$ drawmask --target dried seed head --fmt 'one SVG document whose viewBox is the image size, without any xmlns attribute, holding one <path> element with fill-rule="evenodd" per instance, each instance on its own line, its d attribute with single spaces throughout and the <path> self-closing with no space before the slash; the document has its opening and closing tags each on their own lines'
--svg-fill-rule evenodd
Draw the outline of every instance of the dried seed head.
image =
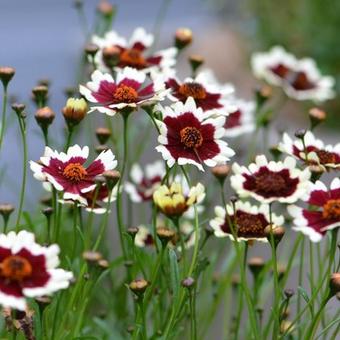
<svg viewBox="0 0 340 340">
<path fill-rule="evenodd" d="M 98 51 L 99 50 L 99 46 L 93 43 L 89 43 L 85 46 L 84 50 L 86 54 L 92 57 L 94 57 Z"/>
<path fill-rule="evenodd" d="M 91 264 L 96 263 L 100 260 L 102 259 L 102 254 L 100 252 L 92 251 L 86 251 L 84 252 L 83 252 L 82 256 L 84 260 Z"/>
<path fill-rule="evenodd" d="M 193 35 L 191 30 L 188 28 L 179 28 L 176 30 L 175 37 L 175 46 L 180 50 L 186 47 L 191 43 L 193 39 Z"/>
<path fill-rule="evenodd" d="M 255 277 L 257 277 L 260 272 L 261 272 L 265 265 L 264 259 L 261 257 L 251 257 L 248 262 L 248 266 L 250 270 L 254 276 Z"/>
<path fill-rule="evenodd" d="M 82 98 L 78 99 L 79 98 L 69 98 L 66 103 L 66 105 L 62 110 L 63 115 L 65 119 L 65 120 L 69 127 L 72 127 L 80 123 L 84 118 L 85 117 L 88 110 L 88 106 L 86 101 Z"/>
<path fill-rule="evenodd" d="M 191 289 L 195 284 L 195 279 L 191 277 L 188 277 L 184 279 L 181 282 L 182 286 L 186 288 Z"/>
<path fill-rule="evenodd" d="M 106 143 L 110 137 L 111 136 L 111 132 L 110 129 L 104 127 L 100 127 L 96 129 L 96 136 L 98 140 L 98 142 L 102 145 Z"/>
<path fill-rule="evenodd" d="M 331 294 L 334 295 L 335 295 L 340 292 L 340 273 L 333 273 L 330 278 L 329 285 Z"/>
<path fill-rule="evenodd" d="M 55 114 L 53 110 L 49 107 L 45 106 L 37 110 L 35 114 L 35 118 L 38 124 L 44 129 L 48 127 L 53 121 L 55 117 Z"/>
<path fill-rule="evenodd" d="M 11 67 L 0 67 L 0 79 L 4 87 L 6 88 L 8 84 L 11 80 L 13 77 L 15 73 L 15 69 Z"/>
<path fill-rule="evenodd" d="M 143 279 L 137 279 L 133 281 L 129 284 L 129 289 L 138 296 L 143 295 L 143 294 L 148 286 L 149 285 L 148 281 L 147 281 Z"/>
<path fill-rule="evenodd" d="M 201 55 L 190 55 L 189 58 L 189 62 L 191 66 L 193 73 L 195 73 L 198 68 L 203 64 L 205 60 L 204 59 Z"/>
<path fill-rule="evenodd" d="M 226 165 L 217 165 L 211 169 L 213 175 L 219 180 L 223 181 L 226 179 L 230 172 L 230 166 Z"/>
</svg>

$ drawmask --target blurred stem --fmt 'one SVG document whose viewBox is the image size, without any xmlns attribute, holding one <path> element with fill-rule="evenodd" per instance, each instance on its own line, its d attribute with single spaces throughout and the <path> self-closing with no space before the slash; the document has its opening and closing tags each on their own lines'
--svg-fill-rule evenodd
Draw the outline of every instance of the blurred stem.
<svg viewBox="0 0 340 340">
<path fill-rule="evenodd" d="M 163 0 L 160 7 L 159 11 L 156 17 L 156 21 L 155 21 L 153 30 L 154 36 L 154 41 L 152 49 L 156 46 L 159 40 L 160 35 L 162 26 L 169 6 L 171 2 L 171 0 Z"/>
<path fill-rule="evenodd" d="M 0 151 L 2 146 L 5 131 L 6 121 L 6 112 L 8 95 L 7 86 L 4 86 L 3 94 L 3 98 L 2 115 L 1 125 L 0 138 Z"/>
<path fill-rule="evenodd" d="M 23 163 L 22 170 L 23 168 L 22 180 L 20 198 L 19 206 L 16 224 L 16 232 L 20 231 L 19 230 L 19 227 L 22 214 L 24 200 L 26 187 L 27 169 L 28 158 L 27 153 L 26 129 L 25 121 L 23 120 L 26 118 L 23 118 L 18 115 L 19 124 L 21 135 L 23 147 Z"/>
<path fill-rule="evenodd" d="M 90 249 L 90 245 L 92 238 L 93 230 L 93 226 L 94 210 L 97 199 L 98 194 L 100 187 L 101 184 L 97 184 L 95 190 L 94 195 L 87 223 L 85 239 L 85 250 Z"/>
<path fill-rule="evenodd" d="M 196 340 L 197 338 L 197 331 L 196 312 L 196 287 L 192 288 L 194 289 L 189 289 L 189 306 L 190 310 L 191 326 L 191 340 Z"/>
<path fill-rule="evenodd" d="M 304 259 L 304 254 L 305 242 L 305 238 L 303 238 L 300 250 L 299 264 L 298 281 L 298 287 L 301 287 L 303 283 L 303 279 Z M 301 294 L 298 294 L 297 299 L 297 314 L 300 314 L 301 308 Z M 302 331 L 300 326 L 298 329 L 298 338 L 300 339 L 302 335 Z"/>
<path fill-rule="evenodd" d="M 77 245 L 77 224 L 78 208 L 76 203 L 74 203 L 73 210 L 73 242 L 72 257 L 70 258 L 74 259 L 75 257 Z"/>
</svg>

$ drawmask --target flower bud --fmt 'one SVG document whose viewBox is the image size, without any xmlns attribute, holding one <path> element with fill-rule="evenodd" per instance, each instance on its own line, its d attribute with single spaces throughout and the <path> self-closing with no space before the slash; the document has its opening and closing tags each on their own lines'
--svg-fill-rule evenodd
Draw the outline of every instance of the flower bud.
<svg viewBox="0 0 340 340">
<path fill-rule="evenodd" d="M 200 55 L 192 55 L 190 56 L 189 57 L 189 62 L 193 73 L 195 73 L 198 68 L 204 63 L 204 58 Z"/>
<path fill-rule="evenodd" d="M 98 264 L 98 266 L 104 270 L 105 269 L 109 268 L 109 262 L 105 259 L 100 259 L 97 264 Z"/>
<path fill-rule="evenodd" d="M 79 124 L 84 118 L 87 112 L 88 108 L 87 102 L 82 98 L 79 99 L 75 98 L 69 98 L 66 103 L 66 105 L 62 110 L 65 120 L 69 127 L 72 127 Z"/>
<path fill-rule="evenodd" d="M 45 106 L 45 107 L 38 109 L 35 114 L 35 118 L 37 122 L 41 127 L 43 130 L 47 129 L 50 124 L 52 124 L 53 121 L 55 117 L 55 113 L 53 111 L 50 107 Z"/>
<path fill-rule="evenodd" d="M 120 179 L 121 176 L 119 171 L 115 170 L 108 170 L 103 173 L 103 177 L 105 178 L 106 182 L 107 185 L 110 190 L 112 190 L 116 184 L 117 184 Z"/>
<path fill-rule="evenodd" d="M 11 107 L 16 113 L 19 117 L 21 117 L 23 112 L 25 109 L 25 105 L 20 103 L 13 103 Z"/>
<path fill-rule="evenodd" d="M 108 46 L 110 47 L 105 47 L 102 52 L 103 61 L 107 67 L 111 68 L 117 65 L 120 55 L 121 52 L 119 48 L 115 46 Z"/>
<path fill-rule="evenodd" d="M 217 165 L 211 169 L 213 175 L 222 183 L 224 183 L 225 179 L 226 179 L 230 172 L 230 166 L 226 165 Z"/>
<path fill-rule="evenodd" d="M 46 218 L 50 218 L 50 216 L 54 213 L 54 209 L 51 207 L 47 207 L 43 209 L 42 212 L 46 217 Z"/>
<path fill-rule="evenodd" d="M 104 17 L 108 17 L 108 18 L 112 16 L 114 12 L 114 6 L 106 0 L 101 0 L 97 7 L 97 9 L 98 13 L 102 14 Z"/>
<path fill-rule="evenodd" d="M 168 242 L 172 240 L 175 235 L 175 231 L 166 227 L 158 227 L 156 231 L 156 233 L 161 242 L 164 247 L 168 244 Z"/>
<path fill-rule="evenodd" d="M 40 107 L 42 107 L 46 105 L 48 93 L 48 87 L 44 85 L 38 85 L 40 86 L 35 86 L 32 90 L 33 98 L 34 102 Z"/>
<path fill-rule="evenodd" d="M 188 277 L 186 278 L 181 281 L 181 285 L 186 288 L 191 289 L 195 284 L 195 279 L 191 277 Z"/>
<path fill-rule="evenodd" d="M 270 86 L 266 85 L 265 85 L 260 88 L 256 90 L 256 99 L 257 107 L 259 108 L 263 106 L 272 95 L 272 89 Z"/>
<path fill-rule="evenodd" d="M 149 284 L 148 281 L 147 281 L 143 279 L 137 279 L 133 281 L 129 284 L 129 289 L 138 296 L 142 296 L 144 293 Z"/>
<path fill-rule="evenodd" d="M 14 206 L 10 204 L 4 203 L 5 204 L 0 204 L 0 215 L 2 216 L 5 223 L 5 225 L 8 221 L 10 216 L 13 212 L 15 209 L 15 207 Z"/>
<path fill-rule="evenodd" d="M 175 46 L 180 50 L 186 47 L 190 44 L 192 43 L 193 37 L 192 31 L 188 28 L 180 28 L 176 30 L 175 37 Z"/>
<path fill-rule="evenodd" d="M 110 137 L 111 136 L 111 132 L 110 129 L 104 127 L 100 127 L 96 129 L 96 136 L 98 140 L 98 142 L 102 145 L 106 143 Z"/>
<path fill-rule="evenodd" d="M 235 289 L 239 287 L 237 286 L 239 286 L 241 282 L 239 274 L 233 274 L 231 279 L 232 287 Z"/>
<path fill-rule="evenodd" d="M 95 264 L 102 259 L 102 254 L 98 252 L 94 251 L 86 251 L 82 253 L 82 255 L 83 259 L 90 264 Z"/>
<path fill-rule="evenodd" d="M 84 50 L 87 55 L 92 57 L 93 58 L 95 56 L 99 49 L 99 46 L 93 43 L 89 43 L 85 46 Z"/>
<path fill-rule="evenodd" d="M 284 290 L 284 294 L 287 299 L 290 299 L 295 293 L 293 289 L 288 288 Z"/>
<path fill-rule="evenodd" d="M 96 146 L 95 150 L 97 154 L 99 154 L 103 152 L 104 151 L 106 151 L 110 149 L 110 147 L 106 145 L 99 145 L 97 146 Z"/>
<path fill-rule="evenodd" d="M 43 309 L 48 305 L 50 304 L 52 300 L 51 299 L 49 296 L 40 296 L 33 299 L 38 303 L 39 307 Z"/>
<path fill-rule="evenodd" d="M 138 233 L 139 229 L 138 227 L 130 227 L 127 229 L 127 233 L 131 236 L 131 238 L 134 240 L 137 233 Z"/>
<path fill-rule="evenodd" d="M 274 161 L 278 161 L 282 153 L 278 148 L 278 147 L 279 146 L 275 145 L 271 147 L 270 146 L 269 150 L 274 160 Z"/>
<path fill-rule="evenodd" d="M 279 226 L 273 227 L 270 225 L 268 225 L 264 230 L 265 235 L 270 243 L 271 241 L 271 237 L 273 237 L 275 247 L 279 244 L 285 233 L 285 228 Z"/>
<path fill-rule="evenodd" d="M 312 131 L 317 125 L 318 125 L 326 120 L 327 114 L 326 116 L 326 112 L 318 108 L 312 108 L 309 112 L 309 117 Z"/>
<path fill-rule="evenodd" d="M 331 274 L 331 275 L 329 283 L 330 291 L 330 293 L 333 295 L 331 296 L 335 295 L 340 292 L 340 273 L 335 273 Z"/>
<path fill-rule="evenodd" d="M 70 86 L 67 87 L 63 89 L 65 90 L 63 91 L 67 99 L 71 97 L 74 97 L 78 92 L 77 88 Z"/>
<path fill-rule="evenodd" d="M 13 77 L 15 73 L 15 69 L 11 67 L 0 67 L 0 79 L 4 87 L 5 89 L 10 81 Z"/>
<path fill-rule="evenodd" d="M 248 266 L 254 277 L 255 278 L 257 278 L 260 272 L 261 272 L 265 265 L 265 263 L 262 257 L 251 257 L 248 262 Z"/>
<path fill-rule="evenodd" d="M 302 129 L 300 129 L 296 131 L 294 135 L 296 135 L 294 136 L 300 139 L 303 139 L 307 131 L 308 130 Z"/>
</svg>

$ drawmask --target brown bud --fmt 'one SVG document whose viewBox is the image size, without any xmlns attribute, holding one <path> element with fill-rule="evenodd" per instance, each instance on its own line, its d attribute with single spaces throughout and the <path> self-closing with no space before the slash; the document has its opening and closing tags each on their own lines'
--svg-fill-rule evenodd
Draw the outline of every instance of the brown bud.
<svg viewBox="0 0 340 340">
<path fill-rule="evenodd" d="M 49 87 L 51 83 L 50 79 L 44 78 L 42 80 L 41 78 L 38 82 L 38 86 L 44 86 L 48 88 Z"/>
<path fill-rule="evenodd" d="M 149 284 L 148 281 L 147 281 L 143 279 L 137 279 L 133 281 L 129 284 L 129 289 L 134 293 L 139 296 L 144 294 L 145 291 Z"/>
<path fill-rule="evenodd" d="M 97 11 L 101 14 L 106 17 L 111 17 L 114 11 L 114 6 L 111 4 L 106 0 L 101 0 L 97 7 Z"/>
<path fill-rule="evenodd" d="M 285 274 L 287 269 L 286 266 L 282 265 L 278 265 L 277 272 L 278 270 L 278 279 L 281 280 L 282 280 Z"/>
<path fill-rule="evenodd" d="M 6 88 L 8 84 L 11 80 L 13 77 L 15 73 L 15 69 L 11 67 L 0 67 L 0 80 L 1 80 L 4 87 Z"/>
<path fill-rule="evenodd" d="M 48 87 L 44 85 L 38 85 L 40 86 L 36 86 L 32 89 L 33 99 L 34 101 L 37 105 L 42 106 L 46 105 L 47 98 L 48 92 Z"/>
<path fill-rule="evenodd" d="M 186 278 L 181 281 L 181 285 L 186 288 L 190 288 L 189 289 L 193 287 L 195 284 L 195 279 L 191 277 L 188 277 Z"/>
<path fill-rule="evenodd" d="M 79 99 L 75 98 L 69 98 L 66 103 L 66 106 L 62 109 L 63 115 L 69 127 L 72 127 L 80 123 L 84 118 L 85 117 L 88 110 L 88 106 L 86 101 L 82 98 Z"/>
<path fill-rule="evenodd" d="M 109 263 L 106 259 L 103 259 L 99 260 L 97 264 L 98 264 L 99 267 L 103 269 L 107 269 L 109 267 Z"/>
<path fill-rule="evenodd" d="M 40 203 L 43 205 L 48 206 L 50 207 L 52 203 L 52 197 L 50 196 L 46 196 L 40 199 Z"/>
<path fill-rule="evenodd" d="M 211 169 L 212 173 L 218 180 L 222 180 L 223 181 L 226 179 L 230 172 L 230 166 L 226 165 L 218 165 L 214 167 L 213 166 L 212 171 Z"/>
<path fill-rule="evenodd" d="M 231 280 L 231 281 L 233 288 L 237 288 L 240 284 L 241 280 L 240 279 L 240 275 L 238 274 L 233 274 Z"/>
<path fill-rule="evenodd" d="M 284 290 L 284 293 L 287 299 L 290 299 L 295 293 L 293 289 L 288 288 Z"/>
<path fill-rule="evenodd" d="M 269 150 L 275 161 L 278 161 L 282 153 L 278 148 L 278 147 L 279 146 L 275 145 L 271 147 L 270 146 Z"/>
<path fill-rule="evenodd" d="M 285 233 L 285 228 L 280 226 L 273 226 L 269 225 L 264 229 L 264 233 L 270 243 L 271 241 L 271 237 L 273 237 L 274 242 L 274 246 L 277 246 L 283 237 Z"/>
<path fill-rule="evenodd" d="M 190 55 L 189 58 L 189 62 L 191 66 L 193 73 L 204 63 L 204 58 L 200 55 Z"/>
<path fill-rule="evenodd" d="M 11 107 L 13 110 L 14 111 L 15 111 L 18 116 L 21 116 L 23 112 L 25 109 L 25 105 L 20 103 L 13 103 Z"/>
<path fill-rule="evenodd" d="M 105 47 L 102 52 L 102 54 L 103 60 L 106 66 L 110 68 L 114 67 L 118 63 L 121 51 L 118 47 L 114 46 L 108 46 L 110 47 Z"/>
<path fill-rule="evenodd" d="M 103 173 L 103 177 L 105 178 L 107 185 L 110 190 L 112 190 L 115 185 L 117 184 L 120 179 L 121 175 L 119 171 L 115 170 L 108 170 Z"/>
<path fill-rule="evenodd" d="M 326 120 L 327 117 L 326 112 L 320 109 L 315 107 L 316 108 L 312 108 L 309 112 L 309 117 L 311 125 L 311 129 L 313 129 L 318 125 Z"/>
<path fill-rule="evenodd" d="M 92 57 L 94 57 L 98 51 L 99 50 L 99 46 L 93 43 L 89 43 L 85 46 L 84 50 L 86 54 Z"/>
<path fill-rule="evenodd" d="M 40 297 L 36 297 L 35 300 L 39 305 L 40 306 L 44 308 L 45 307 L 50 304 L 52 300 L 51 299 L 49 296 L 42 296 Z"/>
<path fill-rule="evenodd" d="M 139 228 L 137 227 L 130 227 L 127 229 L 127 233 L 133 238 L 131 239 L 134 239 L 139 230 Z"/>
<path fill-rule="evenodd" d="M 35 118 L 38 124 L 43 128 L 47 128 L 53 121 L 55 117 L 55 113 L 53 111 L 50 107 L 45 106 L 45 107 L 38 109 L 35 114 Z"/>
<path fill-rule="evenodd" d="M 257 277 L 260 272 L 261 272 L 265 265 L 265 263 L 262 257 L 251 257 L 248 262 L 248 266 L 250 270 L 254 276 L 255 277 Z"/>
<path fill-rule="evenodd" d="M 13 205 L 6 203 L 2 204 L 0 204 L 0 216 L 1 214 L 3 218 L 5 222 L 6 223 L 7 223 L 10 216 L 13 212 L 15 209 L 15 207 Z"/>
<path fill-rule="evenodd" d="M 97 146 L 96 146 L 95 150 L 97 154 L 99 154 L 103 152 L 104 151 L 106 151 L 110 149 L 110 147 L 106 145 L 99 145 Z"/>
<path fill-rule="evenodd" d="M 98 252 L 94 251 L 84 251 L 82 255 L 83 259 L 89 263 L 96 263 L 100 260 L 102 259 L 102 254 Z"/>
<path fill-rule="evenodd" d="M 335 273 L 331 274 L 331 275 L 329 283 L 330 291 L 330 293 L 333 295 L 331 296 L 335 295 L 340 292 L 340 273 Z"/>
<path fill-rule="evenodd" d="M 294 136 L 300 139 L 303 139 L 307 131 L 306 129 L 300 129 L 296 131 L 294 135 L 296 135 Z"/>
<path fill-rule="evenodd" d="M 161 242 L 162 242 L 163 246 L 166 246 L 168 242 L 172 240 L 175 235 L 175 231 L 166 227 L 158 227 L 156 231 L 156 233 Z"/>
<path fill-rule="evenodd" d="M 272 95 L 272 89 L 270 86 L 266 85 L 265 85 L 260 88 L 256 90 L 256 102 L 258 107 L 261 107 Z"/>
<path fill-rule="evenodd" d="M 52 207 L 48 207 L 44 209 L 43 208 L 42 213 L 48 218 L 53 214 L 54 210 Z"/>
<path fill-rule="evenodd" d="M 110 137 L 111 136 L 111 132 L 110 129 L 104 127 L 100 127 L 96 129 L 96 136 L 98 140 L 98 142 L 102 145 L 106 143 Z"/>
<path fill-rule="evenodd" d="M 180 50 L 186 47 L 191 43 L 193 39 L 193 35 L 191 30 L 188 28 L 180 28 L 176 30 L 175 37 L 175 46 Z"/>
</svg>

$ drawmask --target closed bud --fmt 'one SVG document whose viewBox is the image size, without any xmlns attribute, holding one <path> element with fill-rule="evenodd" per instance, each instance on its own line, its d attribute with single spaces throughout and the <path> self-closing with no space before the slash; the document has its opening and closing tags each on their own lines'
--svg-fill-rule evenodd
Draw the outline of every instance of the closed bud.
<svg viewBox="0 0 340 340">
<path fill-rule="evenodd" d="M 13 205 L 6 203 L 2 204 L 0 204 L 0 213 L 3 218 L 5 222 L 6 224 L 8 220 L 8 219 L 15 209 L 15 207 Z"/>
<path fill-rule="evenodd" d="M 55 117 L 55 114 L 53 110 L 49 107 L 45 106 L 37 110 L 35 114 L 35 118 L 37 122 L 41 127 L 43 130 L 48 128 L 48 127 L 53 121 Z"/>
<path fill-rule="evenodd" d="M 186 278 L 181 281 L 181 285 L 186 288 L 191 289 L 195 284 L 195 279 L 191 277 L 188 277 Z"/>
<path fill-rule="evenodd" d="M 51 207 L 46 207 L 48 208 L 44 208 L 42 211 L 42 213 L 47 217 L 45 218 L 50 218 L 50 216 L 54 213 L 54 209 Z"/>
<path fill-rule="evenodd" d="M 92 57 L 94 57 L 98 51 L 99 50 L 99 46 L 93 43 L 89 43 L 85 46 L 84 50 L 86 54 Z"/>
<path fill-rule="evenodd" d="M 144 293 L 149 284 L 148 281 L 147 281 L 143 279 L 137 279 L 129 283 L 129 289 L 138 296 L 142 296 Z"/>
<path fill-rule="evenodd" d="M 204 58 L 200 55 L 192 55 L 190 56 L 189 57 L 189 62 L 193 73 L 195 73 L 198 68 L 204 63 Z"/>
<path fill-rule="evenodd" d="M 296 135 L 294 136 L 300 139 L 304 139 L 304 137 L 307 131 L 304 129 L 300 129 L 296 131 L 294 135 Z"/>
<path fill-rule="evenodd" d="M 264 267 L 265 265 L 265 263 L 262 257 L 251 257 L 248 262 L 248 266 L 254 277 L 255 278 L 257 277 Z"/>
<path fill-rule="evenodd" d="M 65 91 L 63 91 L 66 97 L 67 98 L 74 97 L 78 92 L 77 88 L 70 86 L 67 87 L 63 90 Z"/>
<path fill-rule="evenodd" d="M 52 300 L 51 299 L 49 296 L 39 296 L 41 297 L 37 297 L 34 299 L 42 309 L 43 309 L 48 305 L 50 304 Z"/>
<path fill-rule="evenodd" d="M 172 240 L 175 235 L 175 231 L 166 227 L 158 227 L 156 231 L 156 233 L 161 242 L 162 242 L 163 246 L 165 246 L 169 243 L 168 242 Z"/>
<path fill-rule="evenodd" d="M 98 264 L 98 266 L 104 270 L 108 268 L 109 268 L 109 262 L 105 259 L 100 259 L 97 264 Z"/>
<path fill-rule="evenodd" d="M 290 299 L 295 293 L 296 292 L 292 289 L 288 288 L 284 290 L 284 294 L 287 299 Z"/>
<path fill-rule="evenodd" d="M 112 190 L 116 184 L 117 184 L 120 179 L 121 175 L 119 171 L 115 170 L 108 170 L 103 173 L 103 177 L 105 178 L 106 182 L 107 185 L 110 190 Z"/>
<path fill-rule="evenodd" d="M 234 288 L 238 288 L 238 285 L 239 287 L 241 281 L 240 278 L 239 274 L 233 274 L 231 279 L 232 287 Z"/>
<path fill-rule="evenodd" d="M 65 120 L 69 127 L 72 127 L 79 124 L 84 118 L 88 110 L 88 106 L 86 101 L 82 98 L 78 99 L 79 98 L 69 98 L 66 103 L 66 105 L 62 110 Z"/>
<path fill-rule="evenodd" d="M 266 85 L 265 85 L 260 88 L 256 90 L 256 99 L 257 107 L 259 108 L 263 106 L 272 95 L 272 89 L 270 86 Z"/>
<path fill-rule="evenodd" d="M 5 89 L 10 81 L 13 77 L 15 73 L 15 69 L 11 67 L 0 67 L 0 79 L 4 87 Z"/>
<path fill-rule="evenodd" d="M 96 129 L 96 136 L 98 140 L 98 142 L 102 145 L 106 143 L 110 137 L 111 136 L 111 132 L 110 129 L 104 127 L 100 127 Z"/>
<path fill-rule="evenodd" d="M 97 154 L 99 154 L 103 152 L 104 151 L 106 151 L 110 149 L 110 147 L 106 145 L 99 145 L 97 146 L 96 146 L 95 150 Z"/>
<path fill-rule="evenodd" d="M 270 225 L 268 225 L 264 230 L 265 235 L 270 243 L 273 236 L 274 245 L 275 247 L 279 244 L 285 233 L 285 228 L 280 226 L 276 226 L 274 227 Z"/>
<path fill-rule="evenodd" d="M 105 47 L 102 52 L 103 61 L 107 67 L 111 68 L 117 65 L 117 63 L 118 63 L 121 51 L 118 47 L 114 46 L 108 46 L 110 47 Z"/>
<path fill-rule="evenodd" d="M 180 28 L 176 30 L 175 37 L 175 46 L 180 50 L 186 47 L 190 44 L 192 43 L 193 37 L 192 31 L 188 28 Z"/>
<path fill-rule="evenodd" d="M 134 239 L 139 230 L 139 228 L 137 227 L 130 227 L 127 230 L 127 232 L 131 237 L 134 241 Z"/>
<path fill-rule="evenodd" d="M 44 85 L 38 85 L 40 86 L 35 86 L 32 90 L 33 98 L 34 102 L 40 107 L 45 106 L 47 101 L 48 91 L 48 87 Z"/>
<path fill-rule="evenodd" d="M 326 116 L 326 112 L 318 108 L 312 108 L 309 112 L 309 117 L 312 131 L 317 125 L 318 125 L 326 120 L 327 114 Z"/>
<path fill-rule="evenodd" d="M 329 283 L 330 291 L 330 293 L 333 295 L 331 296 L 335 295 L 340 292 L 340 273 L 335 273 L 331 274 L 331 275 Z"/>
<path fill-rule="evenodd" d="M 20 103 L 13 103 L 11 106 L 11 107 L 16 113 L 19 117 L 21 117 L 23 112 L 25 109 L 25 105 Z"/>
<path fill-rule="evenodd" d="M 102 254 L 96 251 L 86 251 L 82 253 L 82 255 L 83 259 L 90 264 L 95 264 L 102 259 Z"/>
<path fill-rule="evenodd" d="M 233 204 L 235 204 L 239 199 L 239 197 L 235 194 L 236 195 L 232 195 L 230 198 L 230 202 Z"/>
<path fill-rule="evenodd" d="M 114 6 L 106 0 L 101 0 L 97 7 L 97 11 L 101 14 L 106 17 L 111 17 L 113 15 L 114 11 Z"/>
<path fill-rule="evenodd" d="M 226 179 L 230 172 L 230 166 L 226 165 L 217 165 L 211 169 L 213 175 L 222 183 L 223 183 L 225 179 Z"/>
</svg>

